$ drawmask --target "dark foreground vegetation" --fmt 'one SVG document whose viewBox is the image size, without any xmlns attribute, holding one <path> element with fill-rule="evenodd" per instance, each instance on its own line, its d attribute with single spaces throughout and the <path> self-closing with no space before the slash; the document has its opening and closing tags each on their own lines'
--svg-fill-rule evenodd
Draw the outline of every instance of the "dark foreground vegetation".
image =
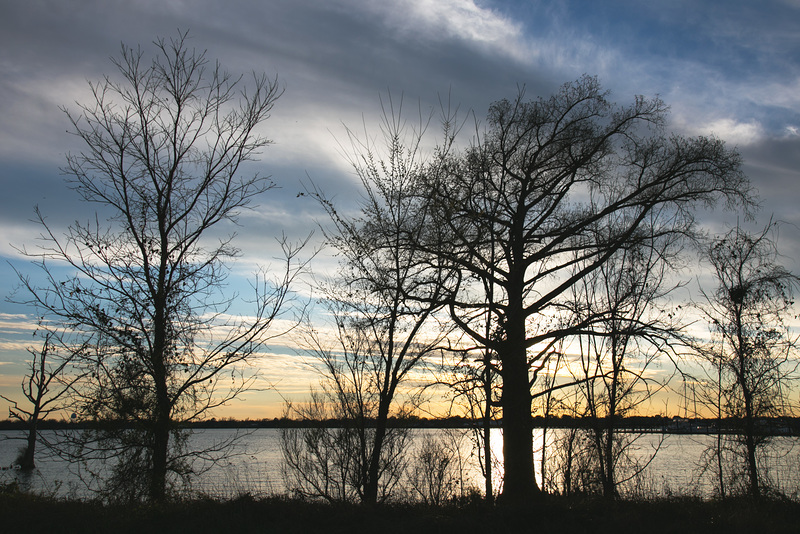
<svg viewBox="0 0 800 534">
<path fill-rule="evenodd" d="M 227 501 L 201 499 L 152 505 L 105 505 L 94 502 L 59 500 L 25 494 L 6 487 L 0 494 L 0 515 L 4 532 L 115 532 L 184 532 L 205 533 L 234 532 L 238 534 L 252 532 L 305 533 L 309 532 L 344 533 L 369 532 L 416 534 L 431 532 L 463 533 L 520 532 L 583 532 L 602 533 L 641 532 L 650 533 L 673 532 L 733 533 L 740 532 L 796 532 L 800 521 L 800 503 L 786 500 L 767 500 L 737 499 L 722 501 L 704 501 L 686 498 L 659 500 L 610 502 L 603 499 L 568 498 L 548 496 L 525 507 L 515 508 L 499 506 L 490 507 L 479 499 L 436 507 L 400 504 L 379 506 L 335 505 L 280 498 L 257 499 L 247 496 Z"/>
</svg>

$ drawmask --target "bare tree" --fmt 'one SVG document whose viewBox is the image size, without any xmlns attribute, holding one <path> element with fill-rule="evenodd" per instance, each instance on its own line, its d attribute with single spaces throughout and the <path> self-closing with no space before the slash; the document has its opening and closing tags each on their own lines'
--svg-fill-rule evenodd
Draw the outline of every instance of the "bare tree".
<svg viewBox="0 0 800 534">
<path fill-rule="evenodd" d="M 444 439 L 428 433 L 422 437 L 410 470 L 409 485 L 411 492 L 426 505 L 440 506 L 457 495 L 457 487 L 460 483 L 463 492 L 464 479 L 459 471 L 461 455 L 459 437 L 449 433 Z M 446 442 L 446 438 L 450 438 L 450 443 Z"/>
<path fill-rule="evenodd" d="M 623 417 L 634 413 L 668 382 L 669 378 L 656 379 L 650 375 L 660 356 L 672 354 L 671 342 L 678 338 L 681 328 L 674 312 L 664 310 L 667 304 L 665 300 L 680 284 L 668 284 L 668 276 L 680 263 L 682 237 L 678 232 L 653 237 L 652 241 L 634 240 L 632 246 L 623 246 L 603 264 L 573 285 L 564 306 L 563 324 L 582 324 L 571 337 L 552 347 L 553 358 L 543 360 L 544 368 L 536 370 L 540 377 L 533 391 L 534 406 L 542 416 L 541 445 L 538 451 L 543 488 L 565 492 L 601 493 L 608 498 L 618 497 L 618 486 L 637 476 L 659 450 L 655 447 L 648 462 L 630 455 L 641 435 L 624 430 Z M 552 416 L 558 413 L 578 418 L 583 424 L 561 429 L 551 436 L 550 429 Z M 598 240 L 604 240 L 610 228 L 595 228 Z M 646 223 L 640 232 L 648 232 Z"/>
<path fill-rule="evenodd" d="M 474 349 L 469 349 L 454 352 L 463 354 L 456 362 L 448 362 L 436 370 L 437 376 L 431 385 L 438 386 L 443 385 L 449 388 L 452 398 L 451 403 L 456 413 L 472 421 L 474 425 L 470 432 L 475 453 L 484 481 L 484 497 L 489 503 L 494 501 L 496 488 L 503 486 L 499 470 L 500 464 L 496 452 L 492 446 L 492 432 L 497 426 L 499 419 L 499 401 L 496 397 L 498 390 L 497 384 L 498 376 L 492 365 L 492 360 L 485 350 L 477 358 Z"/>
<path fill-rule="evenodd" d="M 692 412 L 695 417 L 711 416 L 715 421 L 715 433 L 713 443 L 704 450 L 698 462 L 698 478 L 708 473 L 712 476 L 716 486 L 715 491 L 720 498 L 724 499 L 729 496 L 729 481 L 737 477 L 730 476 L 732 472 L 740 471 L 741 467 L 736 465 L 743 463 L 735 461 L 736 445 L 726 431 L 726 411 L 724 397 L 723 367 L 719 365 L 712 365 L 703 369 L 698 376 L 684 375 L 684 396 L 685 410 L 691 402 L 693 408 Z M 708 348 L 698 345 L 698 353 L 706 352 Z M 700 407 L 706 413 L 701 413 L 698 409 L 698 399 Z M 689 394 L 693 397 L 690 401 Z"/>
<path fill-rule="evenodd" d="M 759 454 L 769 442 L 770 432 L 763 418 L 790 414 L 789 384 L 797 378 L 795 373 L 800 363 L 797 356 L 797 339 L 790 331 L 786 321 L 794 312 L 793 294 L 800 280 L 778 263 L 778 251 L 772 236 L 778 227 L 771 222 L 760 232 L 751 235 L 738 226 L 713 241 L 706 251 L 706 256 L 712 267 L 717 286 L 713 291 L 702 291 L 705 301 L 700 308 L 710 324 L 712 337 L 709 342 L 698 346 L 699 352 L 711 366 L 712 371 L 704 382 L 712 387 L 705 393 L 720 414 L 736 425 L 737 447 L 744 468 L 747 491 L 752 497 L 760 497 L 766 482 L 765 474 L 759 467 Z M 717 460 L 722 461 L 723 447 L 718 443 Z M 722 465 L 717 475 L 722 479 Z"/>
<path fill-rule="evenodd" d="M 285 416 L 300 420 L 303 426 L 293 426 L 281 429 L 281 445 L 284 461 L 283 472 L 288 490 L 294 495 L 304 498 L 320 498 L 330 502 L 357 502 L 363 500 L 368 459 L 371 455 L 372 429 L 366 420 L 353 411 L 357 404 L 354 391 L 348 389 L 346 398 L 330 388 L 331 384 L 323 382 L 322 389 L 315 389 L 304 403 L 288 403 Z M 384 438 L 380 468 L 379 501 L 388 498 L 399 482 L 404 469 L 408 443 L 408 430 L 401 428 L 389 428 Z M 361 407 L 374 415 L 374 398 L 360 400 Z"/>
<path fill-rule="evenodd" d="M 426 231 L 429 220 L 425 204 L 416 194 L 425 163 L 421 146 L 427 123 L 421 116 L 418 126 L 410 127 L 403 117 L 402 106 L 394 110 L 392 98 L 384 108 L 380 139 L 382 146 L 360 138 L 348 130 L 352 148 L 350 161 L 363 186 L 360 209 L 352 216 L 336 208 L 320 189 L 311 187 L 308 192 L 328 211 L 331 227 L 322 226 L 328 242 L 341 256 L 341 268 L 337 276 L 319 286 L 333 321 L 336 341 L 331 345 L 314 332 L 310 337 L 310 347 L 320 361 L 330 401 L 339 403 L 344 416 L 356 425 L 359 434 L 357 491 L 362 501 L 372 504 L 387 497 L 385 489 L 394 475 L 388 468 L 394 451 L 387 419 L 395 412 L 404 381 L 436 351 L 447 332 L 447 327 L 437 320 L 443 271 L 431 267 L 427 256 L 409 244 Z"/>
<path fill-rule="evenodd" d="M 38 285 L 30 277 L 19 275 L 30 299 L 18 299 L 36 306 L 40 313 L 72 333 L 59 348 L 84 347 L 77 361 L 87 373 L 78 390 L 84 418 L 115 421 L 115 443 L 101 454 L 117 454 L 120 479 L 136 480 L 137 493 L 156 501 L 165 499 L 169 473 L 180 472 L 180 440 L 174 432 L 181 423 L 199 418 L 242 392 L 249 384 L 244 367 L 267 338 L 267 330 L 282 313 L 296 269 L 297 248 L 284 242 L 285 266 L 275 278 L 262 273 L 253 285 L 253 309 L 245 320 L 230 313 L 237 296 L 225 292 L 226 262 L 238 254 L 230 236 L 218 238 L 210 231 L 236 222 L 238 213 L 275 184 L 259 175 L 240 177 L 241 166 L 271 142 L 257 131 L 282 92 L 276 80 L 255 74 L 250 82 L 231 75 L 190 46 L 186 32 L 173 39 L 156 41 L 154 58 L 148 61 L 143 50 L 122 46 L 120 57 L 112 60 L 120 75 L 90 85 L 94 99 L 75 113 L 64 110 L 85 150 L 67 157 L 69 183 L 85 202 L 98 205 L 98 214 L 87 222 L 76 221 L 60 237 L 37 210 L 44 232 L 39 250 L 22 250 L 40 266 L 46 282 Z M 59 280 L 50 263 L 67 265 L 75 275 Z"/>
<path fill-rule="evenodd" d="M 26 443 L 17 462 L 21 469 L 28 470 L 35 468 L 35 454 L 37 442 L 39 438 L 38 427 L 40 421 L 55 412 L 69 408 L 70 402 L 69 395 L 71 387 L 82 377 L 71 369 L 73 361 L 80 353 L 80 349 L 74 349 L 62 357 L 58 352 L 56 345 L 52 341 L 57 332 L 46 332 L 41 349 L 27 348 L 31 358 L 29 365 L 29 371 L 21 383 L 22 394 L 30 404 L 28 408 L 20 406 L 18 402 L 2 395 L 0 397 L 9 402 L 9 417 L 24 423 L 27 429 Z"/>
<path fill-rule="evenodd" d="M 554 355 L 553 345 L 585 325 L 558 323 L 559 303 L 573 285 L 606 262 L 620 248 L 639 238 L 638 229 L 656 213 L 660 215 L 652 232 L 691 232 L 695 207 L 719 203 L 750 205 L 750 186 L 740 171 L 740 157 L 714 138 L 684 138 L 662 132 L 667 110 L 661 100 L 639 97 L 628 107 L 611 104 L 595 78 L 585 77 L 563 86 L 554 96 L 526 102 L 523 91 L 515 99 L 497 102 L 489 109 L 486 130 L 463 154 L 443 156 L 428 173 L 427 187 L 420 193 L 433 201 L 436 234 L 427 234 L 429 250 L 451 274 L 445 297 L 452 320 L 478 344 L 490 349 L 497 359 L 495 366 L 501 375 L 505 470 L 504 495 L 508 500 L 521 500 L 538 493 L 533 466 L 531 419 L 532 387 L 545 360 Z M 622 222 L 600 243 L 591 231 L 609 219 Z M 486 313 L 492 315 L 492 335 L 486 335 Z M 485 280 L 491 280 L 492 298 L 488 298 Z"/>
<path fill-rule="evenodd" d="M 581 279 L 572 289 L 576 322 L 586 325 L 577 337 L 580 361 L 570 367 L 581 395 L 582 415 L 592 423 L 590 430 L 591 466 L 604 497 L 618 497 L 618 486 L 624 477 L 635 477 L 636 471 L 626 452 L 634 445 L 637 436 L 619 433 L 620 419 L 651 399 L 654 393 L 665 387 L 670 378 L 658 380 L 648 376 L 659 356 L 672 354 L 671 343 L 680 337 L 681 329 L 674 312 L 665 310 L 667 296 L 680 285 L 669 283 L 668 277 L 677 266 L 681 250 L 681 232 L 654 233 L 646 222 L 641 225 L 640 233 L 653 238 L 632 239 L 633 245 L 620 247 L 607 261 Z M 609 228 L 598 228 L 598 240 L 605 240 Z M 634 471 L 623 474 L 623 468 Z"/>
</svg>

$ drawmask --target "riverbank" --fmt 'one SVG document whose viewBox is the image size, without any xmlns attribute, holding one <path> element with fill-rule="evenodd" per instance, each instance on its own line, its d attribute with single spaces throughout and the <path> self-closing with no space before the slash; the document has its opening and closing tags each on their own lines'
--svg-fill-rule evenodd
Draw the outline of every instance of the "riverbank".
<svg viewBox="0 0 800 534">
<path fill-rule="evenodd" d="M 490 507 L 479 501 L 436 507 L 417 505 L 389 505 L 370 508 L 353 505 L 333 505 L 280 498 L 256 499 L 246 496 L 230 500 L 195 500 L 156 505 L 105 505 L 93 502 L 60 500 L 26 494 L 6 488 L 0 495 L 0 521 L 5 532 L 49 533 L 56 532 L 106 533 L 177 532 L 210 533 L 231 532 L 237 534 L 261 532 L 270 533 L 340 533 L 379 532 L 383 534 L 400 534 L 449 533 L 456 534 L 506 532 L 590 532 L 594 534 L 631 532 L 653 534 L 673 532 L 734 533 L 745 532 L 796 533 L 800 523 L 800 503 L 786 500 L 768 500 L 756 502 L 750 500 L 708 501 L 688 499 L 606 502 L 600 499 L 582 499 L 549 497 L 522 509 Z"/>
<path fill-rule="evenodd" d="M 622 432 L 676 434 L 735 434 L 741 431 L 743 421 L 729 418 L 721 420 L 713 419 L 652 416 L 629 416 L 615 421 L 615 427 Z M 337 428 L 353 426 L 351 421 L 336 419 L 314 420 L 299 420 L 283 418 L 253 420 L 219 419 L 214 418 L 181 424 L 184 429 L 216 429 L 239 430 L 295 428 Z M 388 426 L 395 428 L 430 429 L 470 429 L 483 427 L 483 421 L 454 416 L 445 418 L 389 417 Z M 566 415 L 546 418 L 537 416 L 531 418 L 531 428 L 538 429 L 598 428 L 606 423 L 588 418 L 576 418 Z M 778 418 L 758 418 L 757 427 L 760 433 L 771 436 L 800 436 L 800 417 L 782 417 Z M 38 430 L 82 430 L 92 428 L 124 428 L 127 423 L 46 419 L 38 422 Z M 0 420 L 0 431 L 27 431 L 26 423 L 21 420 Z M 503 421 L 495 420 L 491 422 L 492 428 L 501 428 Z M 370 426 L 371 422 L 367 420 L 366 425 Z"/>
</svg>

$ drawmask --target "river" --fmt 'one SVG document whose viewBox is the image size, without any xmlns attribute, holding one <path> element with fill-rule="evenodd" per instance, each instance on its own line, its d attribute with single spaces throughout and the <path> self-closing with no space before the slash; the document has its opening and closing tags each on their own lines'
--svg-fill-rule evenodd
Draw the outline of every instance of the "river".
<svg viewBox="0 0 800 534">
<path fill-rule="evenodd" d="M 711 471 L 703 471 L 704 454 L 714 442 L 714 436 L 682 434 L 654 434 L 637 434 L 629 447 L 627 469 L 620 468 L 621 475 L 639 473 L 620 486 L 622 495 L 645 497 L 670 496 L 697 496 L 707 498 L 715 495 L 715 477 Z M 220 498 L 230 498 L 247 493 L 259 496 L 287 493 L 282 472 L 283 459 L 279 429 L 256 429 L 242 433 L 228 457 L 216 464 L 203 464 L 204 472 L 191 483 L 193 491 Z M 37 468 L 29 475 L 9 468 L 22 444 L 22 432 L 0 431 L 0 484 L 6 484 L 16 479 L 23 489 L 63 497 L 84 498 L 92 495 L 77 467 L 41 448 L 36 457 Z M 426 435 L 437 438 L 452 450 L 460 450 L 460 455 L 453 457 L 450 474 L 457 492 L 472 488 L 482 491 L 483 481 L 472 444 L 471 434 L 465 430 L 412 429 L 409 463 L 413 462 L 415 451 Z M 795 437 L 774 437 L 762 461 L 768 469 L 770 486 L 796 500 L 800 494 L 800 441 Z M 564 439 L 569 431 L 556 429 L 548 431 L 544 479 L 551 488 L 563 488 Z M 229 439 L 236 431 L 225 429 L 195 430 L 189 440 L 191 450 L 208 449 Z M 542 484 L 542 430 L 536 429 L 534 437 L 539 449 L 534 451 L 538 482 Z M 498 462 L 502 463 L 502 432 L 493 429 L 492 446 Z M 53 431 L 42 431 L 45 440 L 52 440 L 55 435 Z"/>
</svg>

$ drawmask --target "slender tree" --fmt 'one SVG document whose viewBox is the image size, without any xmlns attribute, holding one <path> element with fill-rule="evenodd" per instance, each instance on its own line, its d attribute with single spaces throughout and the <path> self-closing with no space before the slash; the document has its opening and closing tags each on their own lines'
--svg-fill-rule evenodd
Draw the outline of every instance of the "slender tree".
<svg viewBox="0 0 800 534">
<path fill-rule="evenodd" d="M 504 496 L 514 502 L 538 494 L 533 465 L 531 418 L 531 388 L 557 342 L 585 325 L 559 323 L 560 302 L 573 285 L 606 262 L 617 250 L 640 238 L 639 228 L 656 212 L 660 215 L 650 232 L 691 232 L 695 208 L 720 202 L 750 206 L 750 186 L 740 170 L 740 157 L 714 138 L 687 138 L 663 133 L 667 109 L 660 100 L 637 97 L 632 105 L 623 107 L 610 103 L 595 78 L 585 77 L 563 86 L 553 97 L 526 101 L 523 91 L 515 99 L 496 102 L 489 110 L 485 132 L 464 153 L 443 157 L 429 170 L 423 196 L 431 200 L 436 221 L 427 237 L 427 249 L 450 274 L 444 296 L 453 321 L 480 345 L 490 349 L 502 379 L 502 407 L 505 469 Z M 610 219 L 621 222 L 601 243 L 594 239 L 593 229 Z M 492 315 L 492 335 L 486 336 L 486 313 Z M 494 294 L 489 299 L 485 289 L 490 285 Z"/>
<path fill-rule="evenodd" d="M 229 311 L 238 296 L 225 292 L 226 262 L 238 254 L 230 236 L 216 240 L 220 230 L 274 183 L 261 176 L 242 176 L 242 166 L 270 142 L 257 131 L 282 93 L 277 81 L 255 73 L 251 81 L 231 75 L 190 45 L 186 32 L 175 38 L 155 41 L 155 55 L 149 60 L 142 49 L 123 46 L 119 57 L 112 60 L 119 74 L 91 85 L 93 100 L 75 112 L 65 110 L 75 136 L 83 143 L 84 151 L 67 157 L 69 183 L 85 202 L 98 206 L 98 214 L 87 222 L 75 221 L 61 237 L 37 210 L 43 232 L 41 248 L 22 251 L 39 263 L 46 282 L 40 284 L 21 274 L 28 298 L 21 298 L 69 332 L 59 350 L 84 347 L 78 359 L 87 377 L 77 389 L 84 417 L 117 422 L 115 440 L 101 455 L 116 455 L 119 479 L 136 487 L 137 494 L 155 501 L 165 499 L 169 474 L 180 472 L 182 452 L 173 450 L 183 443 L 174 432 L 181 423 L 198 418 L 242 392 L 249 384 L 243 367 L 266 339 L 267 330 L 283 310 L 295 269 L 296 248 L 284 243 L 286 266 L 274 281 L 261 274 L 254 285 L 254 309 L 248 319 L 239 319 Z M 52 264 L 65 264 L 74 275 L 59 280 Z"/>
<path fill-rule="evenodd" d="M 455 361 L 445 360 L 435 368 L 435 377 L 427 387 L 436 388 L 443 386 L 448 388 L 451 404 L 450 411 L 473 422 L 471 433 L 474 450 L 484 481 L 484 497 L 489 502 L 493 502 L 495 497 L 495 489 L 501 485 L 502 481 L 497 471 L 499 464 L 496 452 L 492 447 L 492 431 L 498 422 L 499 404 L 497 397 L 498 389 L 497 385 L 498 375 L 492 366 L 493 358 L 485 350 L 481 351 L 473 347 L 459 347 L 461 349 L 448 351 L 450 355 L 456 355 Z"/>
<path fill-rule="evenodd" d="M 335 324 L 337 342 L 334 350 L 316 335 L 312 339 L 312 350 L 319 356 L 326 379 L 334 393 L 332 400 L 346 406 L 345 415 L 357 424 L 361 443 L 358 453 L 362 458 L 358 493 L 364 503 L 374 503 L 386 498 L 384 476 L 388 476 L 386 452 L 395 448 L 385 446 L 389 432 L 388 419 L 395 409 L 402 385 L 438 348 L 449 329 L 435 316 L 441 305 L 444 271 L 432 267 L 426 254 L 410 243 L 418 242 L 430 223 L 425 201 L 416 195 L 425 163 L 421 145 L 428 122 L 421 118 L 416 128 L 410 127 L 403 116 L 402 105 L 395 109 L 391 97 L 384 109 L 381 127 L 381 146 L 362 140 L 349 130 L 352 149 L 350 161 L 361 182 L 362 196 L 358 212 L 352 216 L 339 209 L 318 188 L 309 188 L 309 192 L 327 211 L 331 225 L 322 227 L 328 242 L 341 257 L 340 273 L 320 288 Z"/>
<path fill-rule="evenodd" d="M 589 431 L 590 466 L 605 498 L 617 497 L 623 467 L 636 467 L 625 463 L 627 451 L 636 440 L 629 434 L 623 436 L 619 432 L 620 419 L 648 401 L 669 379 L 658 381 L 647 376 L 658 356 L 671 353 L 670 345 L 682 334 L 675 313 L 663 309 L 667 304 L 665 300 L 679 284 L 669 284 L 669 275 L 677 266 L 679 255 L 682 250 L 680 232 L 659 235 L 653 240 L 633 240 L 633 246 L 622 246 L 604 263 L 581 279 L 572 289 L 576 322 L 586 324 L 585 328 L 578 336 L 579 361 L 571 367 L 580 393 L 582 415 L 593 423 Z M 609 228 L 598 228 L 599 240 L 604 240 Z M 653 236 L 646 222 L 640 232 Z"/>
<path fill-rule="evenodd" d="M 797 353 L 797 339 L 790 331 L 786 321 L 794 312 L 793 292 L 797 289 L 800 279 L 778 263 L 778 251 L 772 236 L 777 227 L 771 222 L 761 232 L 750 234 L 737 225 L 725 235 L 714 240 L 705 252 L 718 286 L 712 291 L 703 291 L 704 302 L 700 307 L 710 324 L 712 337 L 709 343 L 698 346 L 699 352 L 714 369 L 706 383 L 713 385 L 707 396 L 715 401 L 715 406 L 730 421 L 736 423 L 738 449 L 741 453 L 748 493 L 755 498 L 761 496 L 766 480 L 759 466 L 759 453 L 769 441 L 769 432 L 761 424 L 762 418 L 789 414 L 789 384 L 796 379 L 795 373 L 800 363 Z M 717 457 L 723 452 L 718 445 Z"/>
<path fill-rule="evenodd" d="M 1 395 L 0 397 L 9 402 L 9 417 L 24 423 L 27 428 L 26 443 L 18 460 L 18 464 L 22 470 L 30 470 L 35 468 L 35 458 L 36 446 L 39 439 L 38 425 L 40 421 L 55 412 L 69 408 L 70 402 L 69 394 L 73 385 L 82 377 L 72 369 L 73 360 L 80 355 L 80 350 L 74 349 L 64 356 L 58 353 L 57 345 L 52 341 L 57 332 L 46 332 L 40 349 L 27 348 L 30 355 L 29 370 L 21 384 L 21 391 L 29 406 L 23 407 L 17 401 Z"/>
</svg>

